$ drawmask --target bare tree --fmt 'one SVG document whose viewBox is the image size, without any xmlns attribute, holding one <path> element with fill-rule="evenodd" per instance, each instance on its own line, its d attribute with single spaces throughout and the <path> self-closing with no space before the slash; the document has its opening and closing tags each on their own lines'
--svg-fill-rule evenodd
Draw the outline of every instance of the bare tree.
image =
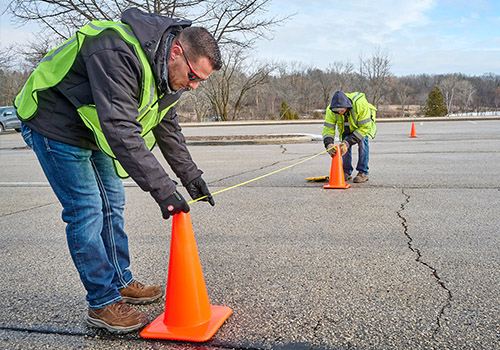
<svg viewBox="0 0 500 350">
<path fill-rule="evenodd" d="M 246 48 L 251 48 L 257 39 L 268 39 L 273 27 L 281 24 L 292 16 L 286 16 L 282 17 L 274 16 L 269 18 L 266 16 L 267 12 L 267 7 L 271 0 L 210 0 L 204 2 L 204 12 L 193 20 L 208 28 L 220 44 L 225 45 L 234 45 Z"/>
<path fill-rule="evenodd" d="M 55 44 L 53 38 L 50 34 L 44 33 L 39 33 L 36 38 L 29 40 L 26 45 L 21 45 L 15 50 L 18 55 L 23 59 L 27 69 L 30 71 L 34 70 L 36 68 L 47 52 L 54 48 Z M 60 43 L 57 40 L 56 43 Z"/>
<path fill-rule="evenodd" d="M 114 21 L 119 20 L 123 11 L 131 7 L 136 7 L 146 12 L 163 14 L 172 17 L 191 18 L 195 23 L 207 27 L 212 33 L 220 44 L 233 44 L 244 47 L 251 47 L 257 38 L 263 38 L 272 33 L 272 28 L 284 22 L 290 16 L 266 18 L 267 8 L 270 0 L 126 0 L 119 1 L 115 0 L 12 0 L 9 6 L 10 12 L 22 23 L 34 21 L 40 23 L 61 38 L 66 39 L 73 35 L 75 30 L 92 20 L 105 20 Z"/>
<path fill-rule="evenodd" d="M 27 78 L 28 72 L 13 69 L 14 65 L 15 52 L 12 45 L 1 49 L 0 50 L 0 106 L 8 105 L 12 105 L 14 99 Z"/>
<path fill-rule="evenodd" d="M 270 68 L 263 65 L 256 72 L 243 72 L 242 62 L 245 58 L 242 50 L 251 48 L 257 39 L 265 38 L 272 33 L 273 27 L 282 23 L 290 17 L 266 16 L 269 0 L 104 0 L 12 0 L 9 7 L 12 13 L 21 23 L 32 21 L 40 22 L 43 26 L 58 37 L 59 42 L 72 36 L 75 30 L 92 20 L 119 20 L 122 12 L 129 7 L 136 7 L 146 12 L 163 14 L 172 17 L 190 18 L 195 24 L 204 26 L 212 33 L 223 49 L 229 52 L 238 47 L 238 55 L 229 54 L 229 60 L 221 74 L 214 74 L 212 80 L 217 83 L 208 83 L 205 96 L 210 98 L 210 102 L 221 118 L 237 118 L 247 93 L 266 79 Z M 37 62 L 45 55 L 49 48 L 38 40 L 22 50 L 23 54 Z M 205 106 L 207 101 L 200 101 L 201 95 L 197 95 L 197 105 Z M 236 97 L 232 96 L 235 84 L 239 84 Z M 227 111 L 232 101 L 235 103 L 231 105 L 232 112 Z M 243 82 L 236 79 L 244 76 Z"/>
<path fill-rule="evenodd" d="M 204 84 L 200 90 L 210 101 L 217 115 L 220 120 L 233 120 L 237 119 L 247 93 L 252 89 L 266 81 L 273 68 L 268 64 L 258 64 L 254 63 L 250 64 L 254 69 L 250 70 L 248 65 L 244 66 L 247 59 L 244 55 L 244 49 L 234 47 L 226 52 L 223 66 L 219 72 L 214 72 L 209 80 Z"/>
<path fill-rule="evenodd" d="M 398 99 L 402 109 L 403 116 L 409 116 L 405 112 L 405 108 L 409 111 L 409 99 L 412 93 L 413 93 L 413 89 L 408 85 L 401 79 L 392 79 L 392 85 L 394 89 L 396 95 Z"/>
<path fill-rule="evenodd" d="M 328 66 L 327 71 L 328 72 L 333 75 L 335 85 L 335 90 L 342 90 L 342 91 L 350 89 L 350 84 L 352 84 L 352 76 L 354 73 L 354 65 L 348 60 L 346 61 L 338 61 L 334 62 Z"/>
<path fill-rule="evenodd" d="M 473 98 L 475 94 L 475 89 L 471 83 L 467 80 L 463 79 L 464 80 L 459 81 L 457 87 L 457 104 L 461 109 L 462 111 L 467 112 L 471 107 L 473 102 Z"/>
<path fill-rule="evenodd" d="M 313 79 L 319 83 L 321 103 L 325 108 L 328 104 L 334 91 L 339 90 L 343 91 L 349 88 L 349 81 L 354 71 L 354 65 L 348 61 L 336 61 L 330 64 L 324 73 L 318 70 L 313 72 Z"/>
<path fill-rule="evenodd" d="M 9 45 L 9 46 L 4 48 L 0 48 L 0 69 L 1 71 L 5 71 L 11 68 L 14 54 L 13 51 L 13 45 Z"/>
<path fill-rule="evenodd" d="M 496 108 L 500 107 L 500 86 L 498 87 L 494 90 L 494 94 L 495 98 L 494 97 L 495 104 L 495 108 Z"/>
<path fill-rule="evenodd" d="M 453 74 L 446 77 L 440 81 L 439 86 L 442 91 L 446 104 L 449 113 L 455 112 L 455 106 L 465 107 L 463 108 L 467 109 L 472 103 L 475 90 L 471 83 L 463 78 L 465 77 L 458 74 Z"/>
<path fill-rule="evenodd" d="M 202 94 L 198 93 L 200 91 L 196 89 L 196 93 L 184 94 L 183 97 L 176 106 L 179 115 L 180 121 L 193 121 L 193 116 L 197 122 L 209 121 L 211 115 L 214 115 L 210 101 Z"/>
<path fill-rule="evenodd" d="M 360 61 L 359 74 L 369 82 L 369 91 L 367 91 L 371 98 L 372 103 L 378 108 L 379 103 L 384 94 L 387 92 L 386 83 L 391 74 L 390 67 L 391 65 L 389 55 L 384 51 L 377 47 L 374 52 L 371 58 L 365 59 L 360 55 Z"/>
<path fill-rule="evenodd" d="M 326 106 L 330 97 L 331 92 L 334 88 L 333 79 L 332 75 L 319 69 L 315 68 L 314 69 L 310 69 L 307 73 L 311 82 L 315 87 L 315 94 L 322 103 L 322 104 Z"/>
<path fill-rule="evenodd" d="M 498 108 L 498 101 L 496 101 L 496 96 L 495 91 L 500 85 L 500 76 L 492 73 L 488 73 L 481 76 L 468 77 L 467 80 L 473 84 L 475 90 L 474 99 L 472 104 L 472 108 L 477 112 L 490 110 L 488 109 L 492 108 Z"/>
<path fill-rule="evenodd" d="M 280 63 L 278 70 L 279 78 L 273 87 L 279 101 L 276 102 L 281 106 L 282 101 L 286 101 L 288 105 L 292 110 L 306 113 L 312 109 L 317 103 L 314 102 L 315 98 L 318 94 L 319 89 L 318 84 L 309 74 L 314 71 L 313 69 L 300 62 L 295 61 L 288 63 Z"/>
<path fill-rule="evenodd" d="M 39 22 L 44 28 L 48 28 L 60 38 L 67 39 L 74 34 L 74 31 L 92 20 L 105 20 L 112 21 L 119 20 L 122 12 L 129 7 L 136 7 L 147 12 L 159 13 L 171 16 L 181 16 L 188 13 L 188 10 L 206 1 L 202 0 L 148 0 L 142 1 L 126 0 L 122 1 L 110 0 L 12 0 L 9 6 L 10 11 L 21 23 L 32 22 Z"/>
<path fill-rule="evenodd" d="M 456 93 L 456 86 L 458 81 L 458 77 L 457 75 L 454 75 L 447 77 L 440 82 L 439 85 L 444 97 L 447 109 L 449 113 L 453 113 L 453 106 Z"/>
<path fill-rule="evenodd" d="M 233 120 L 239 118 L 239 113 L 242 108 L 245 101 L 245 98 L 250 90 L 266 82 L 273 68 L 268 64 L 264 64 L 259 66 L 258 66 L 256 70 L 248 75 L 246 75 L 246 79 L 244 79 L 241 86 L 236 100 L 234 104 L 233 113 Z"/>
</svg>

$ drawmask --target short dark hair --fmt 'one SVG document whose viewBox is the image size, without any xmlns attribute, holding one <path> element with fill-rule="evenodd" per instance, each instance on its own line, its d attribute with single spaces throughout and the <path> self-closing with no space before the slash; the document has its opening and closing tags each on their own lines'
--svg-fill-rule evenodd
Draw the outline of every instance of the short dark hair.
<svg viewBox="0 0 500 350">
<path fill-rule="evenodd" d="M 214 37 L 210 34 L 206 28 L 200 27 L 187 27 L 181 31 L 178 37 L 179 40 L 183 46 L 188 51 L 187 54 L 190 58 L 190 59 L 197 60 L 201 57 L 207 57 L 209 60 L 214 70 L 220 70 L 222 66 L 221 54 L 217 43 Z"/>
</svg>

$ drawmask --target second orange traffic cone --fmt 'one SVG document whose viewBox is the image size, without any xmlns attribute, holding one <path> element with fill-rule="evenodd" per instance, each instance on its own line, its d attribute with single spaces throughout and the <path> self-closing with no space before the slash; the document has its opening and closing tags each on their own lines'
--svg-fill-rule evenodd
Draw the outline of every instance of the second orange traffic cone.
<svg viewBox="0 0 500 350">
<path fill-rule="evenodd" d="M 350 187 L 350 184 L 346 184 L 345 181 L 343 169 L 341 152 L 339 146 L 335 146 L 336 148 L 336 154 L 332 158 L 331 169 L 329 177 L 329 183 L 323 186 L 323 188 L 328 189 L 345 189 Z"/>
<path fill-rule="evenodd" d="M 414 123 L 412 123 L 411 132 L 410 136 L 408 137 L 412 138 L 416 138 L 419 136 L 417 136 Z"/>
<path fill-rule="evenodd" d="M 196 244 L 189 213 L 181 213 L 173 215 L 173 220 L 169 266 L 165 305 L 165 311 L 140 333 L 143 338 L 183 340 L 201 342 L 209 340 L 232 313 L 232 309 L 225 306 L 214 306 L 210 304 L 202 271 Z"/>
</svg>

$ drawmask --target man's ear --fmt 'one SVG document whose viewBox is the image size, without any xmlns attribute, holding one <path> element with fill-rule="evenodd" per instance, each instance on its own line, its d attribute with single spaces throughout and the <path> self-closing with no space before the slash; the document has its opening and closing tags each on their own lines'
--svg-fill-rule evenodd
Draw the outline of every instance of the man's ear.
<svg viewBox="0 0 500 350">
<path fill-rule="evenodd" d="M 178 56 L 182 54 L 180 47 L 179 48 L 176 44 L 172 45 L 170 53 L 170 59 L 171 59 L 175 60 Z"/>
</svg>

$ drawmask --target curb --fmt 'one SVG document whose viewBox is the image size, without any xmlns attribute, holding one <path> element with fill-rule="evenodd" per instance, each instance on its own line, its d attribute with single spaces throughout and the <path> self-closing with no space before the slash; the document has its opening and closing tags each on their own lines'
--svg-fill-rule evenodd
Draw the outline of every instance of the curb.
<svg viewBox="0 0 500 350">
<path fill-rule="evenodd" d="M 321 135 L 303 134 L 268 134 L 264 135 L 245 135 L 223 136 L 208 136 L 204 137 L 196 136 L 186 137 L 187 144 L 192 145 L 244 145 L 267 144 L 297 143 L 301 143 L 315 141 L 321 141 L 322 139 Z"/>
<path fill-rule="evenodd" d="M 212 122 L 179 123 L 183 127 L 207 127 L 230 126 L 240 126 L 263 125 L 277 125 L 310 124 L 324 124 L 324 119 L 307 119 L 305 120 L 291 120 L 287 121 L 267 120 L 232 121 Z M 375 122 L 379 123 L 415 122 L 424 121 L 428 122 L 449 121 L 472 121 L 495 120 L 500 120 L 500 115 L 494 116 L 476 116 L 454 117 L 428 117 L 384 118 L 377 118 Z"/>
</svg>

